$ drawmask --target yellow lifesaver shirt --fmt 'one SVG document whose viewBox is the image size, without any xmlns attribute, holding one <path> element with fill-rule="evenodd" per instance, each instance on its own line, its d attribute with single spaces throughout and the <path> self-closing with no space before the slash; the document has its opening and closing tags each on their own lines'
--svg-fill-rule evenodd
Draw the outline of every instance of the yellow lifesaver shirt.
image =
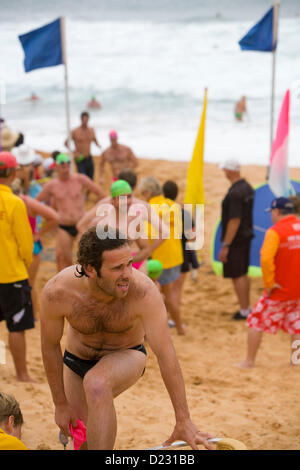
<svg viewBox="0 0 300 470">
<path fill-rule="evenodd" d="M 8 186 L 0 184 L 0 263 L 1 267 L 0 272 L 0 283 L 11 283 L 27 279 L 28 275 L 27 269 L 32 262 L 33 242 L 32 232 L 29 221 L 26 208 L 24 203 L 18 196 L 14 195 Z"/>
<path fill-rule="evenodd" d="M 6 433 L 0 428 L 0 451 L 3 450 L 28 450 L 28 448 L 17 438 Z"/>
</svg>

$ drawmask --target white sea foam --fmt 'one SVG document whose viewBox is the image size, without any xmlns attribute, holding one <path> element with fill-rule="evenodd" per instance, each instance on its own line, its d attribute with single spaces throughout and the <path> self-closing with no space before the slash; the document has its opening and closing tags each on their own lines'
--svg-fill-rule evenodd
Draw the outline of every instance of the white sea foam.
<svg viewBox="0 0 300 470">
<path fill-rule="evenodd" d="M 98 138 L 104 147 L 108 144 L 108 131 L 112 128 L 117 129 L 121 142 L 130 145 L 137 155 L 142 157 L 190 160 L 201 116 L 204 87 L 208 86 L 208 99 L 205 156 L 206 161 L 218 162 L 229 156 L 239 158 L 242 163 L 255 163 L 267 165 L 269 157 L 270 131 L 271 54 L 240 51 L 238 41 L 252 25 L 253 21 L 223 21 L 219 20 L 154 22 L 147 18 L 129 21 L 100 21 L 95 14 L 92 21 L 67 16 L 67 42 L 72 128 L 79 123 L 79 115 L 93 94 L 101 101 L 102 111 L 92 111 L 90 123 L 95 127 Z M 5 82 L 7 103 L 2 107 L 2 113 L 11 127 L 24 133 L 28 144 L 47 151 L 64 148 L 63 143 L 66 136 L 63 66 L 39 70 L 25 74 L 23 68 L 23 52 L 16 36 L 54 19 L 54 17 L 28 20 L 28 14 L 22 22 L 4 22 L 0 29 L 0 78 Z M 276 72 L 275 125 L 285 90 L 300 79 L 300 17 L 280 19 Z M 293 93 L 290 120 L 289 162 L 291 166 L 300 166 L 300 102 Z M 247 94 L 249 114 L 244 123 L 236 123 L 233 118 L 234 101 Z M 40 102 L 32 103 L 25 100 L 33 90 L 41 97 Z"/>
</svg>

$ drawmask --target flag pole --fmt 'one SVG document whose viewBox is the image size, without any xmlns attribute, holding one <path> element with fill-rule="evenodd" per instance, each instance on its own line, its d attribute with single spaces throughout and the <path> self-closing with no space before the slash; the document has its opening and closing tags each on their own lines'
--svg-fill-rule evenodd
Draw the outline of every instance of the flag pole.
<svg viewBox="0 0 300 470">
<path fill-rule="evenodd" d="M 278 28 L 279 8 L 279 2 L 274 3 L 273 16 L 273 24 L 272 47 L 272 74 L 271 91 L 271 95 L 270 130 L 270 156 L 271 154 L 273 141 L 274 123 L 274 109 L 275 87 L 275 77 L 276 59 L 277 43 L 276 45 L 277 39 Z M 269 176 L 269 167 L 268 165 L 267 174 L 267 181 Z"/>
<path fill-rule="evenodd" d="M 67 60 L 66 45 L 66 37 L 65 30 L 66 32 L 65 23 L 65 17 L 61 17 L 61 28 L 62 46 L 62 50 L 64 69 L 65 94 L 65 100 L 66 118 L 67 140 L 69 146 L 69 144 L 71 140 L 70 117 L 70 106 L 69 97 L 68 74 Z M 71 165 L 73 171 L 73 165 L 73 158 L 71 158 Z M 68 153 L 71 153 L 70 149 Z"/>
</svg>

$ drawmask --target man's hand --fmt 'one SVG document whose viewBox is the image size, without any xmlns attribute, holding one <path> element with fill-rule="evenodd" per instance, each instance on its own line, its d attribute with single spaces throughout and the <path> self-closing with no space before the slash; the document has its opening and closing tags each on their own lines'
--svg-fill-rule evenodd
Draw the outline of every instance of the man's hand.
<svg viewBox="0 0 300 470">
<path fill-rule="evenodd" d="M 71 434 L 69 428 L 69 424 L 71 423 L 73 427 L 77 427 L 77 417 L 67 402 L 66 404 L 56 405 L 55 412 L 55 421 L 57 425 L 60 429 L 63 434 L 67 436 L 71 436 Z"/>
<path fill-rule="evenodd" d="M 209 450 L 215 450 L 211 443 L 206 440 L 214 437 L 207 433 L 203 433 L 199 431 L 195 425 L 190 419 L 185 419 L 187 420 L 181 421 L 176 423 L 174 430 L 170 438 L 162 444 L 164 447 L 172 444 L 173 442 L 181 440 L 185 441 L 194 450 L 198 450 L 197 445 L 201 444 L 202 445 Z"/>
<path fill-rule="evenodd" d="M 227 246 L 223 246 L 220 251 L 219 254 L 219 259 L 222 263 L 226 263 L 228 261 L 227 256 L 228 258 L 229 247 Z"/>
</svg>

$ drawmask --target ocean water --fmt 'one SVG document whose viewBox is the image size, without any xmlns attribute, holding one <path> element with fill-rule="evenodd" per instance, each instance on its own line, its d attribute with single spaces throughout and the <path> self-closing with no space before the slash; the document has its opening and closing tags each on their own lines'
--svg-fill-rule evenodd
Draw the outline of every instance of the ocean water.
<svg viewBox="0 0 300 470">
<path fill-rule="evenodd" d="M 78 0 L 54 0 L 48 5 L 36 0 L 0 0 L 0 79 L 5 89 L 5 103 L 1 107 L 1 114 L 12 128 L 25 134 L 26 143 L 36 148 L 47 151 L 63 150 L 66 133 L 64 82 L 64 67 L 60 66 L 24 73 L 23 52 L 17 36 L 65 15 L 66 19 L 71 128 L 79 125 L 79 116 L 93 94 L 102 104 L 102 110 L 90 112 L 90 123 L 95 129 L 97 137 L 103 147 L 109 146 L 108 131 L 113 128 L 118 131 L 120 142 L 129 145 L 138 157 L 190 160 L 202 112 L 204 87 L 208 87 L 208 98 L 205 151 L 205 161 L 218 163 L 229 157 L 238 158 L 242 163 L 268 165 L 270 145 L 271 72 L 272 54 L 241 51 L 237 42 L 271 6 L 271 2 L 263 0 L 248 2 L 241 0 L 88 0 L 83 3 Z M 278 45 L 276 57 L 276 72 L 274 132 L 283 96 L 288 87 L 292 92 L 290 117 L 289 166 L 300 166 L 300 2 L 296 0 L 281 0 Z M 233 116 L 234 104 L 243 95 L 247 95 L 248 113 L 243 123 L 235 122 Z M 27 99 L 33 90 L 41 100 L 33 103 Z M 92 153 L 100 154 L 95 146 Z"/>
</svg>

